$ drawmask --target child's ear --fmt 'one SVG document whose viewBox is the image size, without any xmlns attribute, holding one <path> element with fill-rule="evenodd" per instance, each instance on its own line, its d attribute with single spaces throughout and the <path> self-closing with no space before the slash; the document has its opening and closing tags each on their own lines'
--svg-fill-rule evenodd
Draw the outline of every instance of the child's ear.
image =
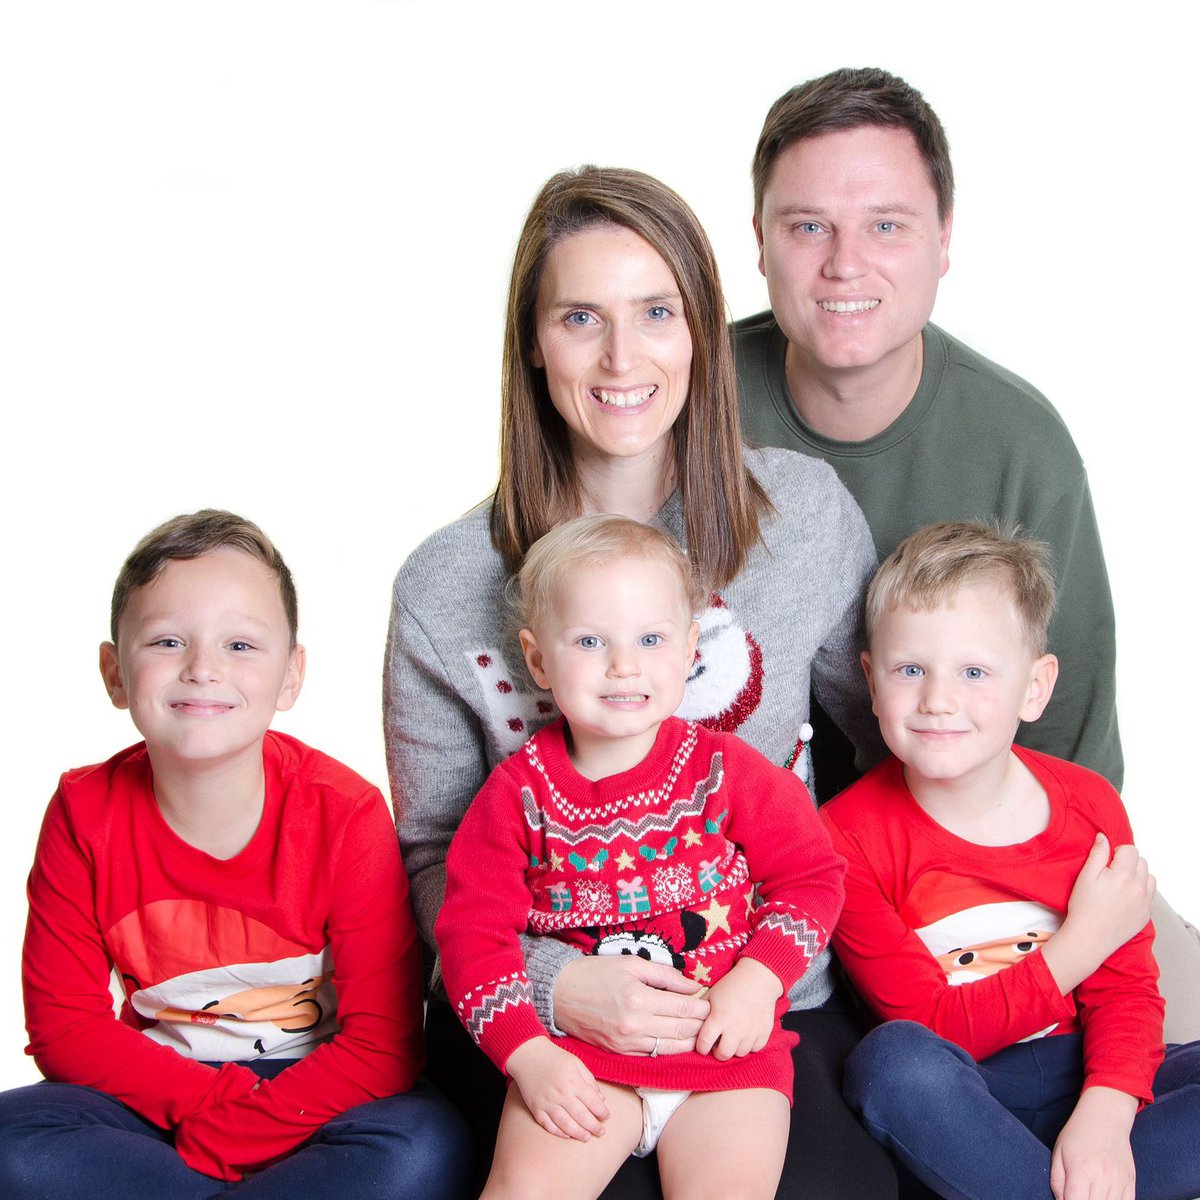
<svg viewBox="0 0 1200 1200">
<path fill-rule="evenodd" d="M 875 702 L 876 698 L 875 689 L 875 682 L 873 674 L 870 652 L 865 650 L 860 653 L 860 664 L 865 676 L 872 705 L 872 711 L 875 712 Z"/>
<path fill-rule="evenodd" d="M 297 645 L 292 648 L 286 673 L 276 705 L 276 711 L 287 711 L 294 705 L 302 687 L 306 666 L 306 653 L 303 645 Z"/>
<path fill-rule="evenodd" d="M 1050 699 L 1058 676 L 1058 661 L 1055 655 L 1046 654 L 1036 660 L 1031 669 L 1029 687 L 1025 701 L 1019 713 L 1020 719 L 1026 722 L 1036 721 L 1042 714 Z"/>
<path fill-rule="evenodd" d="M 518 636 L 529 672 L 539 687 L 549 690 L 551 686 L 550 680 L 543 666 L 543 657 L 532 629 L 521 629 Z"/>
<path fill-rule="evenodd" d="M 117 709 L 128 709 L 129 703 L 124 684 L 122 680 L 116 646 L 111 642 L 106 641 L 101 643 L 99 650 L 99 666 L 106 689 L 112 703 Z"/>
<path fill-rule="evenodd" d="M 694 663 L 698 641 L 700 634 L 700 627 L 698 622 L 693 620 L 688 631 L 687 638 L 687 663 L 689 667 Z"/>
</svg>

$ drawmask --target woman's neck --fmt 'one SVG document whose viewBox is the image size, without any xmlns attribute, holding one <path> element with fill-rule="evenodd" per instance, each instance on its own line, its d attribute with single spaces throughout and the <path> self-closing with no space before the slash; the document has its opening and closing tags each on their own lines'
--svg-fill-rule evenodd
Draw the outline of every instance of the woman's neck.
<svg viewBox="0 0 1200 1200">
<path fill-rule="evenodd" d="M 624 458 L 589 456 L 584 448 L 577 447 L 575 456 L 582 503 L 582 514 L 611 513 L 643 522 L 651 521 L 677 486 L 673 448 L 669 443 L 636 457 Z"/>
</svg>

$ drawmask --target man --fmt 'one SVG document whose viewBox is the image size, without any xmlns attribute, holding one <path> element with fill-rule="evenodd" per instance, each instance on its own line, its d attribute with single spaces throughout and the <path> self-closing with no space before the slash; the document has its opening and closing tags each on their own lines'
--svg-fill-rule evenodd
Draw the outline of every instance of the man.
<svg viewBox="0 0 1200 1200">
<path fill-rule="evenodd" d="M 1017 742 L 1092 767 L 1120 789 L 1123 767 L 1115 705 L 1115 634 L 1110 590 L 1083 462 L 1062 420 L 1040 393 L 929 323 L 939 280 L 947 269 L 953 205 L 953 174 L 942 124 L 918 91 L 881 69 L 843 69 L 792 89 L 771 106 L 754 157 L 755 227 L 772 309 L 735 326 L 744 431 L 753 443 L 789 447 L 824 459 L 836 469 L 867 517 L 881 558 L 909 533 L 931 521 L 963 518 L 1018 523 L 1024 534 L 1048 542 L 1061 595 L 1049 644 L 1062 665 L 1060 688 L 1042 721 L 1022 727 Z"/>
<path fill-rule="evenodd" d="M 772 308 L 734 325 L 744 431 L 751 442 L 795 449 L 830 462 L 859 503 L 882 558 L 906 535 L 933 521 L 956 519 L 1000 520 L 1049 545 L 1060 595 L 1047 646 L 1059 659 L 1061 672 L 1053 703 L 1038 722 L 1021 726 L 1017 743 L 1091 767 L 1121 789 L 1123 767 L 1115 705 L 1115 625 L 1111 596 L 1085 470 L 1062 419 L 1038 391 L 929 323 L 939 280 L 947 270 L 953 208 L 953 178 L 946 136 L 935 113 L 917 90 L 882 69 L 842 69 L 792 89 L 775 102 L 767 116 L 754 157 L 755 228 Z M 1167 1000 L 1167 1041 L 1200 1039 L 1200 955 L 1196 933 L 1159 898 L 1155 913 L 1161 989 Z M 817 775 L 845 783 L 845 764 L 821 757 L 821 732 Z"/>
</svg>

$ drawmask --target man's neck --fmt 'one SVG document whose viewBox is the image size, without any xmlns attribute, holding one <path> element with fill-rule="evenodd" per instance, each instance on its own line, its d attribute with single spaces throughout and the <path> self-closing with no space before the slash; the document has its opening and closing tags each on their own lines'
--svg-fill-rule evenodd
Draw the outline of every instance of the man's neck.
<svg viewBox="0 0 1200 1200">
<path fill-rule="evenodd" d="M 898 419 L 912 401 L 920 382 L 923 365 L 923 336 L 919 336 L 874 364 L 862 367 L 830 369 L 808 358 L 792 342 L 788 343 L 785 359 L 785 376 L 792 403 L 801 419 L 818 434 L 834 440 L 852 442 L 867 440 L 882 432 Z"/>
<path fill-rule="evenodd" d="M 165 821 L 182 840 L 217 859 L 230 859 L 242 851 L 252 839 L 259 825 L 264 807 L 265 781 L 261 743 L 250 752 L 233 759 L 202 765 L 151 754 L 155 800 Z"/>
</svg>

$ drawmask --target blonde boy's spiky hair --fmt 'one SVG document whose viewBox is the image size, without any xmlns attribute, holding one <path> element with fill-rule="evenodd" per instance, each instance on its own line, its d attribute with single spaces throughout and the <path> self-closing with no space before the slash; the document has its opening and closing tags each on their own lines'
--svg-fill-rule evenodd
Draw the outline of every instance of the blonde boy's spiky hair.
<svg viewBox="0 0 1200 1200">
<path fill-rule="evenodd" d="M 609 561 L 627 558 L 659 561 L 678 573 L 682 594 L 693 617 L 703 606 L 708 592 L 699 580 L 689 558 L 673 539 L 658 529 L 623 516 L 600 514 L 573 519 L 556 527 L 535 542 L 526 555 L 516 579 L 517 591 L 516 602 L 522 624 L 535 629 L 544 618 L 558 590 L 571 571 Z"/>
<path fill-rule="evenodd" d="M 879 567 L 867 591 L 865 616 L 868 638 L 884 613 L 900 608 L 926 610 L 946 604 L 964 587 L 986 582 L 1009 589 L 1029 648 L 1036 657 L 1046 653 L 1047 630 L 1056 600 L 1055 584 L 1049 564 L 1049 549 L 1044 543 L 1020 536 L 1016 527 L 1008 530 L 978 522 L 952 521 L 928 525 L 905 538 Z"/>
</svg>

